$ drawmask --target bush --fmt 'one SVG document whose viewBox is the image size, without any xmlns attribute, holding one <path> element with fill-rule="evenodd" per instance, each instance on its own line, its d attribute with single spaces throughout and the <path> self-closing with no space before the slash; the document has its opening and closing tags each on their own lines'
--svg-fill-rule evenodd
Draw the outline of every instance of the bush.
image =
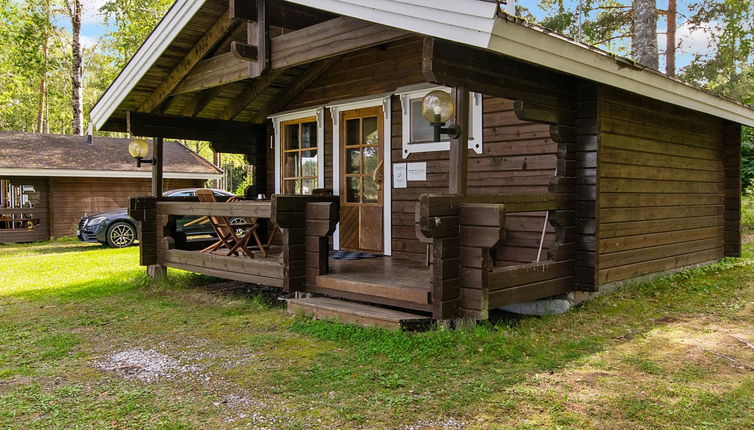
<svg viewBox="0 0 754 430">
<path fill-rule="evenodd" d="M 744 191 L 741 202 L 741 223 L 742 231 L 746 233 L 750 233 L 754 232 L 754 183 L 750 182 L 748 187 Z"/>
</svg>

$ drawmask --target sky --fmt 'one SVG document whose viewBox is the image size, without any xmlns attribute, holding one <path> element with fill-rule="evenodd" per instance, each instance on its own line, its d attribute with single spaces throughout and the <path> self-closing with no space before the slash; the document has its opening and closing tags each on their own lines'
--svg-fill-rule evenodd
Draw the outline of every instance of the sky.
<svg viewBox="0 0 754 430">
<path fill-rule="evenodd" d="M 709 37 L 705 32 L 700 30 L 692 31 L 689 26 L 683 24 L 684 17 L 689 14 L 688 5 L 690 0 L 678 0 L 678 22 L 677 37 L 681 45 L 677 53 L 676 63 L 678 68 L 685 66 L 691 61 L 696 53 L 709 54 Z M 100 37 L 110 30 L 98 10 L 107 0 L 82 0 L 84 15 L 82 19 L 82 42 L 87 48 L 95 45 Z M 526 7 L 538 18 L 542 18 L 544 13 L 538 6 L 539 2 L 535 0 L 518 0 L 518 4 Z M 665 50 L 665 39 L 664 34 L 658 34 L 658 45 L 661 52 Z M 566 8 L 575 10 L 579 0 L 566 0 Z M 661 18 L 658 24 L 658 32 L 665 32 L 665 21 Z M 70 27 L 69 19 L 65 18 L 60 18 L 59 26 Z M 667 0 L 658 0 L 658 9 L 663 9 L 667 7 Z M 661 57 L 661 71 L 664 67 L 664 59 Z M 623 0 L 628 4 L 629 0 Z"/>
</svg>

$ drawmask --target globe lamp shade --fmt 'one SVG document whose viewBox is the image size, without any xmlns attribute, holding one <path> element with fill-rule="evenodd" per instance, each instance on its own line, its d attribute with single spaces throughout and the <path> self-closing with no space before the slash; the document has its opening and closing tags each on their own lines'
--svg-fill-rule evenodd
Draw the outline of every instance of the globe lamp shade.
<svg viewBox="0 0 754 430">
<path fill-rule="evenodd" d="M 130 141 L 128 148 L 130 155 L 135 158 L 140 159 L 146 158 L 149 152 L 149 144 L 146 140 L 142 139 L 134 139 Z"/>
<path fill-rule="evenodd" d="M 451 119 L 455 113 L 455 103 L 452 97 L 447 92 L 440 90 L 435 90 L 426 94 L 422 100 L 421 109 L 422 115 L 429 123 L 444 123 Z"/>
</svg>

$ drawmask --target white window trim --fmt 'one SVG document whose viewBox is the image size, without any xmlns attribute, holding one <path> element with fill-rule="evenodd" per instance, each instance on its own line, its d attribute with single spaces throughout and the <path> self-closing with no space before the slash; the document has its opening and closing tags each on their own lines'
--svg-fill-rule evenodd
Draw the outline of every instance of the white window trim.
<svg viewBox="0 0 754 430">
<path fill-rule="evenodd" d="M 315 117 L 317 124 L 317 167 L 318 169 L 317 188 L 323 188 L 325 185 L 325 153 L 324 149 L 325 145 L 324 134 L 324 106 L 319 107 L 278 113 L 267 118 L 273 122 L 274 132 L 275 181 L 274 194 L 280 194 L 282 188 L 281 147 L 281 129 L 280 124 L 283 122 L 300 119 L 308 117 Z"/>
<path fill-rule="evenodd" d="M 340 113 L 345 111 L 370 107 L 381 106 L 384 114 L 383 123 L 384 148 L 383 165 L 383 254 L 388 256 L 392 254 L 392 183 L 391 168 L 392 164 L 391 151 L 391 97 L 393 93 L 387 93 L 367 98 L 351 99 L 325 105 L 330 109 L 333 125 L 333 195 L 340 195 L 340 144 L 339 119 Z M 333 249 L 340 250 L 339 237 L 339 223 L 333 236 Z"/>
<path fill-rule="evenodd" d="M 451 88 L 442 86 L 430 86 L 422 85 L 418 88 L 395 92 L 401 99 L 402 119 L 402 156 L 405 160 L 410 154 L 415 153 L 438 151 L 448 151 L 450 147 L 449 139 L 437 142 L 413 143 L 410 142 L 411 134 L 410 132 L 411 120 L 410 100 L 423 97 L 429 92 L 435 90 L 441 90 L 449 93 L 453 92 Z M 470 108 L 473 121 L 472 128 L 472 137 L 468 142 L 468 148 L 473 150 L 478 154 L 483 153 L 483 134 L 482 117 L 483 113 L 482 104 L 482 93 L 470 93 L 471 101 Z"/>
</svg>

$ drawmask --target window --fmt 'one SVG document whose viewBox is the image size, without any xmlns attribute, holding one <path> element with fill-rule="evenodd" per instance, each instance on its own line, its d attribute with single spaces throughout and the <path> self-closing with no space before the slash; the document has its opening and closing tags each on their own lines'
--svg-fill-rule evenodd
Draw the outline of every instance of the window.
<svg viewBox="0 0 754 430">
<path fill-rule="evenodd" d="M 324 187 L 324 152 L 323 148 L 324 132 L 323 123 L 324 107 L 286 112 L 270 116 L 275 130 L 274 142 L 275 154 L 275 194 L 306 195 L 312 194 L 315 189 Z"/>
<path fill-rule="evenodd" d="M 39 219 L 35 214 L 33 210 L 40 201 L 41 197 L 40 192 L 35 189 L 34 185 L 25 185 L 14 183 L 10 180 L 2 179 L 0 182 L 0 229 L 32 229 L 39 223 Z"/>
<path fill-rule="evenodd" d="M 282 141 L 282 192 L 286 194 L 309 195 L 318 185 L 318 149 L 317 122 L 315 116 L 288 121 L 281 123 Z"/>
<path fill-rule="evenodd" d="M 429 87 L 423 84 L 420 88 L 408 89 L 395 93 L 400 96 L 402 107 L 402 122 L 403 158 L 407 158 L 412 153 L 449 150 L 449 140 L 443 140 L 435 143 L 433 136 L 433 127 L 421 116 L 421 102 L 423 97 L 432 90 L 440 89 L 450 93 L 452 89 L 445 87 Z M 478 153 L 482 153 L 482 95 L 477 93 L 470 93 L 469 122 L 471 126 L 469 130 L 469 142 L 468 147 Z"/>
</svg>

